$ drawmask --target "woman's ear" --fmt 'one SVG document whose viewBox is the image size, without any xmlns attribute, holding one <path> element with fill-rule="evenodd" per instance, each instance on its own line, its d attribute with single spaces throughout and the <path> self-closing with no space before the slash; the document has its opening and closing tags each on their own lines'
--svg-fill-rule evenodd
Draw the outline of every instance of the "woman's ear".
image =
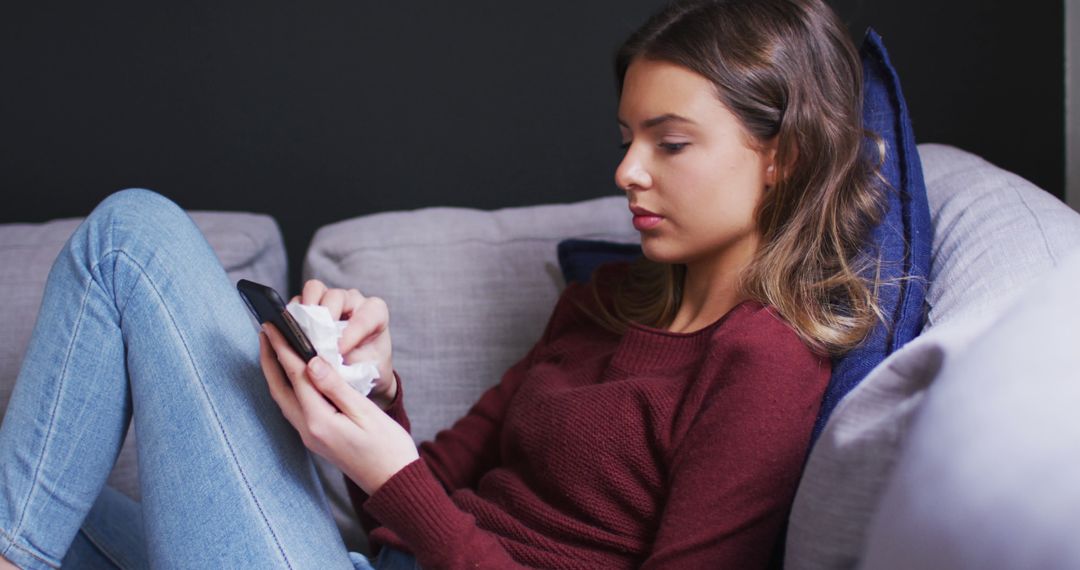
<svg viewBox="0 0 1080 570">
<path fill-rule="evenodd" d="M 767 186 L 774 186 L 777 182 L 786 178 L 787 174 L 795 163 L 797 157 L 798 151 L 793 145 L 789 145 L 786 153 L 781 154 L 779 147 L 779 137 L 775 136 L 768 141 L 763 151 L 765 170 L 763 177 Z"/>
<path fill-rule="evenodd" d="M 778 144 L 778 137 L 772 137 L 766 144 L 762 150 L 763 162 L 765 169 L 763 178 L 766 186 L 771 187 L 775 185 L 778 178 L 777 172 Z"/>
</svg>

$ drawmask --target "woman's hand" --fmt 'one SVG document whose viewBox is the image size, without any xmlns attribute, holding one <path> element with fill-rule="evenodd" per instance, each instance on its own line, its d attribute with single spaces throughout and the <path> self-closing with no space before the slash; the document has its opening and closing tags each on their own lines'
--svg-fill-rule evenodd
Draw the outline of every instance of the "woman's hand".
<svg viewBox="0 0 1080 570">
<path fill-rule="evenodd" d="M 369 495 L 374 493 L 398 471 L 418 458 L 418 452 L 409 434 L 373 402 L 350 387 L 325 360 L 318 356 L 305 364 L 273 325 L 267 324 L 260 335 L 260 362 L 272 396 L 286 418 L 300 434 L 304 445 L 335 465 Z"/>
<path fill-rule="evenodd" d="M 396 396 L 397 388 L 393 370 L 388 307 L 382 299 L 375 297 L 365 297 L 357 289 L 330 289 L 319 280 L 310 280 L 305 283 L 301 295 L 291 299 L 307 305 L 321 305 L 327 307 L 334 320 L 349 320 L 338 343 L 346 364 L 371 360 L 375 361 L 380 376 L 373 386 L 370 396 L 383 410 L 387 409 Z"/>
</svg>

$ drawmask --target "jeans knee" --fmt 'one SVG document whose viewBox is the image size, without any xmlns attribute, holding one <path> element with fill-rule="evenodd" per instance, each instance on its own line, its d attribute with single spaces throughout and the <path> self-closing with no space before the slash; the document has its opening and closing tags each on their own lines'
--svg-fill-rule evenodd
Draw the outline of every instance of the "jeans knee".
<svg viewBox="0 0 1080 570">
<path fill-rule="evenodd" d="M 133 188 L 118 191 L 105 198 L 90 214 L 86 220 L 87 229 L 93 234 L 115 238 L 132 233 L 142 236 L 159 234 L 164 235 L 172 233 L 176 230 L 186 231 L 193 224 L 186 212 L 171 200 L 162 195 L 150 190 Z"/>
<path fill-rule="evenodd" d="M 115 192 L 106 198 L 95 208 L 89 217 L 96 217 L 113 218 L 117 216 L 133 215 L 139 218 L 154 219 L 162 215 L 167 216 L 183 213 L 182 209 L 172 201 L 164 196 L 151 190 L 136 188 L 130 188 Z"/>
<path fill-rule="evenodd" d="M 75 252 L 86 252 L 94 261 L 112 250 L 123 250 L 129 255 L 140 255 L 155 251 L 166 252 L 175 250 L 203 237 L 200 232 L 186 212 L 171 200 L 153 191 L 142 189 L 126 189 L 114 193 L 101 202 L 85 220 L 72 238 L 71 244 Z"/>
</svg>

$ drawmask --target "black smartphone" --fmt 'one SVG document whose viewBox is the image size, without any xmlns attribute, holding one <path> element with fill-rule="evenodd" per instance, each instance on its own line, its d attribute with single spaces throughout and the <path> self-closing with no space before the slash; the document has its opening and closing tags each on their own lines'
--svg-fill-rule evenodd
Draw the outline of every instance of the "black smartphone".
<svg viewBox="0 0 1080 570">
<path fill-rule="evenodd" d="M 260 323 L 270 322 L 281 332 L 295 352 L 306 362 L 315 357 L 316 353 L 310 341 L 289 312 L 281 298 L 273 288 L 242 278 L 237 284 L 237 289 L 251 311 Z"/>
</svg>

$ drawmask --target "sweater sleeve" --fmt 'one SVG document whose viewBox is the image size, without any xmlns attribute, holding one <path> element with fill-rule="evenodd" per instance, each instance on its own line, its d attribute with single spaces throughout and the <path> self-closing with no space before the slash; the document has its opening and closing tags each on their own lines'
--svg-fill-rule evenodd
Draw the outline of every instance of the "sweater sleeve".
<svg viewBox="0 0 1080 570">
<path fill-rule="evenodd" d="M 706 371 L 715 376 L 703 391 L 669 462 L 669 490 L 651 553 L 641 568 L 767 568 L 773 555 L 795 493 L 820 400 L 829 378 L 829 361 L 810 352 L 790 330 L 763 331 L 726 343 Z"/>
<path fill-rule="evenodd" d="M 414 461 L 397 473 L 366 501 L 364 508 L 405 541 L 419 563 L 420 567 L 454 569 L 477 568 L 526 568 L 513 560 L 496 536 L 479 528 L 474 517 L 458 508 L 436 478 L 423 458 Z"/>
</svg>

